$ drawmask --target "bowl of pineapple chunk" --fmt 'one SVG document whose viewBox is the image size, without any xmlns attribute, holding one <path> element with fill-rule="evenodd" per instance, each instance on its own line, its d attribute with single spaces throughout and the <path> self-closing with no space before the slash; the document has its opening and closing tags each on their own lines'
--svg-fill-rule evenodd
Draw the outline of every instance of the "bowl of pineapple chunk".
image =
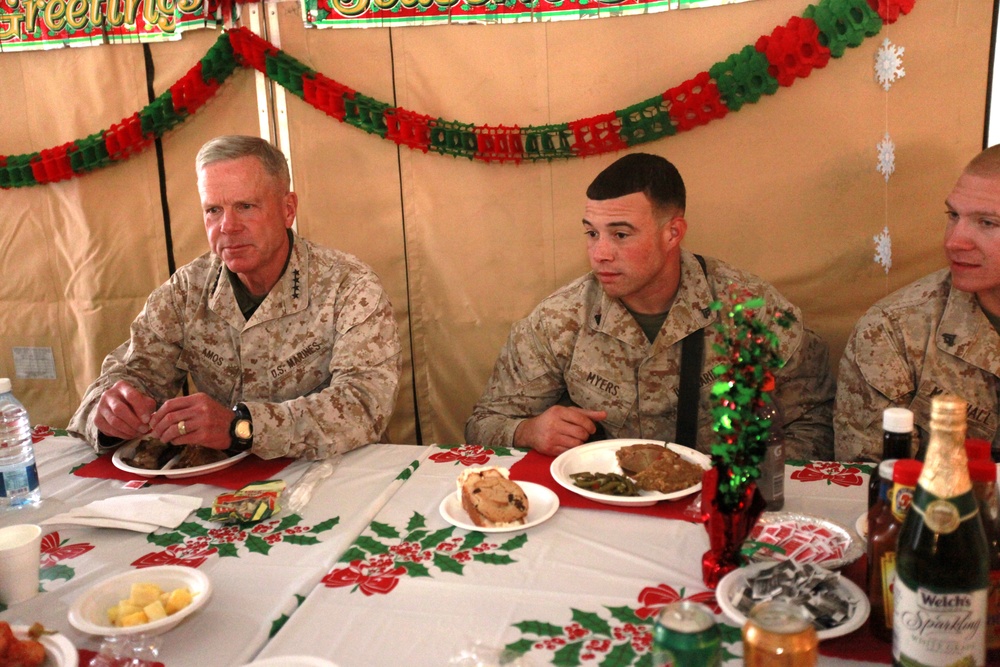
<svg viewBox="0 0 1000 667">
<path fill-rule="evenodd" d="M 205 604 L 211 595 L 211 585 L 207 575 L 190 567 L 168 565 L 133 570 L 105 579 L 85 591 L 74 601 L 69 610 L 69 621 L 76 629 L 93 635 L 114 636 L 143 633 L 149 635 L 157 635 L 170 630 Z"/>
</svg>

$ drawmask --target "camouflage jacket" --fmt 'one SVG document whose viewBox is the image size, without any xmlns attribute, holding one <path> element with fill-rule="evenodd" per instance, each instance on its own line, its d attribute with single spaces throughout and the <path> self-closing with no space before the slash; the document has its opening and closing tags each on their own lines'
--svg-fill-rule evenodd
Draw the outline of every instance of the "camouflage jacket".
<svg viewBox="0 0 1000 667">
<path fill-rule="evenodd" d="M 880 460 L 882 444 L 882 412 L 889 406 L 905 407 L 913 411 L 915 424 L 922 442 L 926 443 L 929 429 L 931 397 L 941 393 L 953 393 L 968 401 L 967 433 L 969 438 L 980 438 L 993 442 L 995 452 L 998 445 L 998 377 L 1000 373 L 1000 337 L 983 312 L 973 294 L 952 288 L 950 272 L 944 268 L 903 288 L 875 304 L 856 324 L 840 362 L 835 415 L 836 457 L 841 460 Z"/>
<path fill-rule="evenodd" d="M 466 441 L 476 444 L 510 446 L 519 421 L 540 414 L 556 403 L 609 412 L 603 426 L 605 436 L 673 440 L 675 435 L 682 339 L 694 330 L 707 328 L 700 386 L 698 449 L 707 452 L 717 437 L 712 429 L 711 408 L 717 404 L 710 391 L 715 379 L 712 368 L 722 361 L 711 347 L 719 336 L 712 326 L 720 317 L 708 307 L 732 283 L 766 299 L 768 313 L 789 308 L 799 320 L 788 330 L 779 330 L 780 353 L 788 362 L 776 375 L 775 396 L 784 414 L 787 457 L 831 459 L 834 450 L 831 418 L 834 389 L 825 342 L 801 324 L 801 313 L 765 281 L 715 259 L 707 258 L 707 277 L 693 254 L 683 250 L 680 287 L 668 315 L 654 342 L 650 344 L 636 321 L 619 300 L 607 297 L 592 273 L 574 281 L 543 300 L 529 316 L 514 325 L 485 390 L 466 425 Z"/>
<path fill-rule="evenodd" d="M 252 452 L 263 458 L 285 456 L 318 459 L 380 440 L 395 404 L 401 370 L 401 347 L 391 306 L 375 273 L 353 256 L 295 237 L 291 256 L 284 274 L 249 320 L 241 314 L 222 261 L 209 252 L 177 271 L 169 281 L 155 290 L 131 326 L 131 338 L 106 357 L 100 377 L 89 387 L 68 428 L 98 448 L 94 412 L 102 393 L 120 379 L 127 381 L 160 402 L 177 395 L 189 375 L 196 387 L 227 407 L 244 401 L 252 414 L 254 429 Z"/>
</svg>

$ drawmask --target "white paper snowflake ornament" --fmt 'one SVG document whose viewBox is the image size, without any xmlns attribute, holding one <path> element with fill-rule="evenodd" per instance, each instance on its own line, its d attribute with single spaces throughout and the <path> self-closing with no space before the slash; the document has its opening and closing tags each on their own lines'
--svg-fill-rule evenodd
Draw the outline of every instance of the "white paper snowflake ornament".
<svg viewBox="0 0 1000 667">
<path fill-rule="evenodd" d="M 895 81 L 906 75 L 902 63 L 902 58 L 905 48 L 893 45 L 886 37 L 876 55 L 875 68 L 875 78 L 887 92 Z"/>
<path fill-rule="evenodd" d="M 875 250 L 874 261 L 883 267 L 887 275 L 892 264 L 892 244 L 888 228 L 886 225 L 881 233 L 872 237 L 875 243 Z"/>
<path fill-rule="evenodd" d="M 887 131 L 883 139 L 877 144 L 878 158 L 876 169 L 879 173 L 883 173 L 886 183 L 895 170 L 895 146 Z"/>
</svg>

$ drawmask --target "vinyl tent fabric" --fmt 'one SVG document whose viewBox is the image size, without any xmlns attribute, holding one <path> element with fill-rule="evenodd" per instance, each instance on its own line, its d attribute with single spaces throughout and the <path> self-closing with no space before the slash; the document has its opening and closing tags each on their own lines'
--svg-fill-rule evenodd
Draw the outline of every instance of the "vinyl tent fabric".
<svg viewBox="0 0 1000 667">
<path fill-rule="evenodd" d="M 993 4 L 979 0 L 920 0 L 911 13 L 795 84 L 710 124 L 632 149 L 662 154 L 678 166 L 688 187 L 686 248 L 725 260 L 768 279 L 803 310 L 806 322 L 829 342 L 834 366 L 855 321 L 873 301 L 942 265 L 943 202 L 963 166 L 982 146 Z M 399 401 L 388 435 L 389 442 L 457 442 L 513 321 L 527 314 L 540 299 L 588 269 L 581 221 L 586 185 L 620 154 L 548 163 L 495 165 L 410 150 L 347 126 L 289 95 L 287 119 L 301 235 L 358 255 L 379 273 L 392 299 L 407 352 Z M 152 289 L 168 277 L 170 252 L 178 267 L 207 250 L 193 171 L 194 154 L 205 140 L 222 133 L 259 133 L 254 71 L 240 68 L 195 116 L 162 137 L 163 189 L 156 150 L 69 181 L 0 192 L 0 376 L 10 376 L 34 423 L 64 425 L 105 354 L 127 337 L 129 324 Z M 765 0 L 745 4 L 643 16 L 550 23 L 306 31 L 296 2 L 277 3 L 281 48 L 306 65 L 371 97 L 434 117 L 495 125 L 560 123 L 619 109 L 677 85 L 805 11 L 806 0 Z M 146 57 L 142 45 L 120 45 L 0 55 L 0 154 L 25 154 L 91 134 L 148 105 Z M 219 37 L 215 30 L 188 31 L 180 41 L 150 45 L 153 95 L 160 95 L 198 60 Z M 57 380 L 18 379 L 13 362 L 13 347 L 52 347 Z M 887 93 L 874 79 L 875 52 L 885 37 L 904 48 L 905 75 Z M 888 130 L 896 146 L 896 171 L 887 184 L 876 170 L 876 146 Z M 888 273 L 874 261 L 874 237 L 887 225 L 892 238 L 892 267 Z"/>
</svg>

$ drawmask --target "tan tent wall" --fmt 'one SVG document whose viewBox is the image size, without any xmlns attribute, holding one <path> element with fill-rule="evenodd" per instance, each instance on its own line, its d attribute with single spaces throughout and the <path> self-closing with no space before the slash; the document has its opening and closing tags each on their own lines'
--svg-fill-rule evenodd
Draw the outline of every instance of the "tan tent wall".
<svg viewBox="0 0 1000 667">
<path fill-rule="evenodd" d="M 875 300 L 942 265 L 943 201 L 963 165 L 982 145 L 993 3 L 982 0 L 919 0 L 914 11 L 812 76 L 706 126 L 643 146 L 676 162 L 689 185 L 687 247 L 740 265 L 772 281 L 804 310 L 807 323 L 828 339 L 834 366 L 856 318 Z M 390 292 L 409 353 L 390 441 L 411 442 L 425 442 L 460 442 L 465 419 L 480 394 L 512 321 L 525 315 L 543 296 L 588 269 L 580 223 L 585 186 L 615 155 L 543 164 L 489 165 L 401 148 L 334 120 L 290 95 L 288 117 L 295 185 L 300 194 L 299 233 L 356 254 L 376 268 Z M 281 47 L 298 60 L 367 95 L 435 117 L 496 125 L 560 123 L 618 109 L 681 83 L 803 11 L 807 0 L 758 0 L 747 4 L 635 17 L 536 24 L 348 30 L 304 30 L 296 2 L 279 3 Z M 13 380 L 35 423 L 64 425 L 106 352 L 123 340 L 146 295 L 169 275 L 156 152 L 151 149 L 124 163 L 67 182 L 0 192 L 0 375 L 14 377 L 13 346 L 53 348 L 58 380 Z M 0 55 L 0 154 L 19 154 L 54 146 L 104 129 L 148 104 L 143 46 L 128 45 Z M 258 133 L 254 73 L 241 69 L 195 117 L 164 136 L 162 147 L 173 254 L 178 267 L 206 250 L 192 166 L 197 147 L 217 133 Z M 219 35 L 205 29 L 150 48 L 158 96 L 198 60 Z M 872 76 L 876 50 L 884 37 L 903 47 L 906 74 L 886 94 Z M 887 184 L 875 170 L 877 144 L 888 129 L 896 145 L 896 173 Z M 893 265 L 888 275 L 873 261 L 875 236 L 887 225 L 893 240 Z"/>
</svg>

